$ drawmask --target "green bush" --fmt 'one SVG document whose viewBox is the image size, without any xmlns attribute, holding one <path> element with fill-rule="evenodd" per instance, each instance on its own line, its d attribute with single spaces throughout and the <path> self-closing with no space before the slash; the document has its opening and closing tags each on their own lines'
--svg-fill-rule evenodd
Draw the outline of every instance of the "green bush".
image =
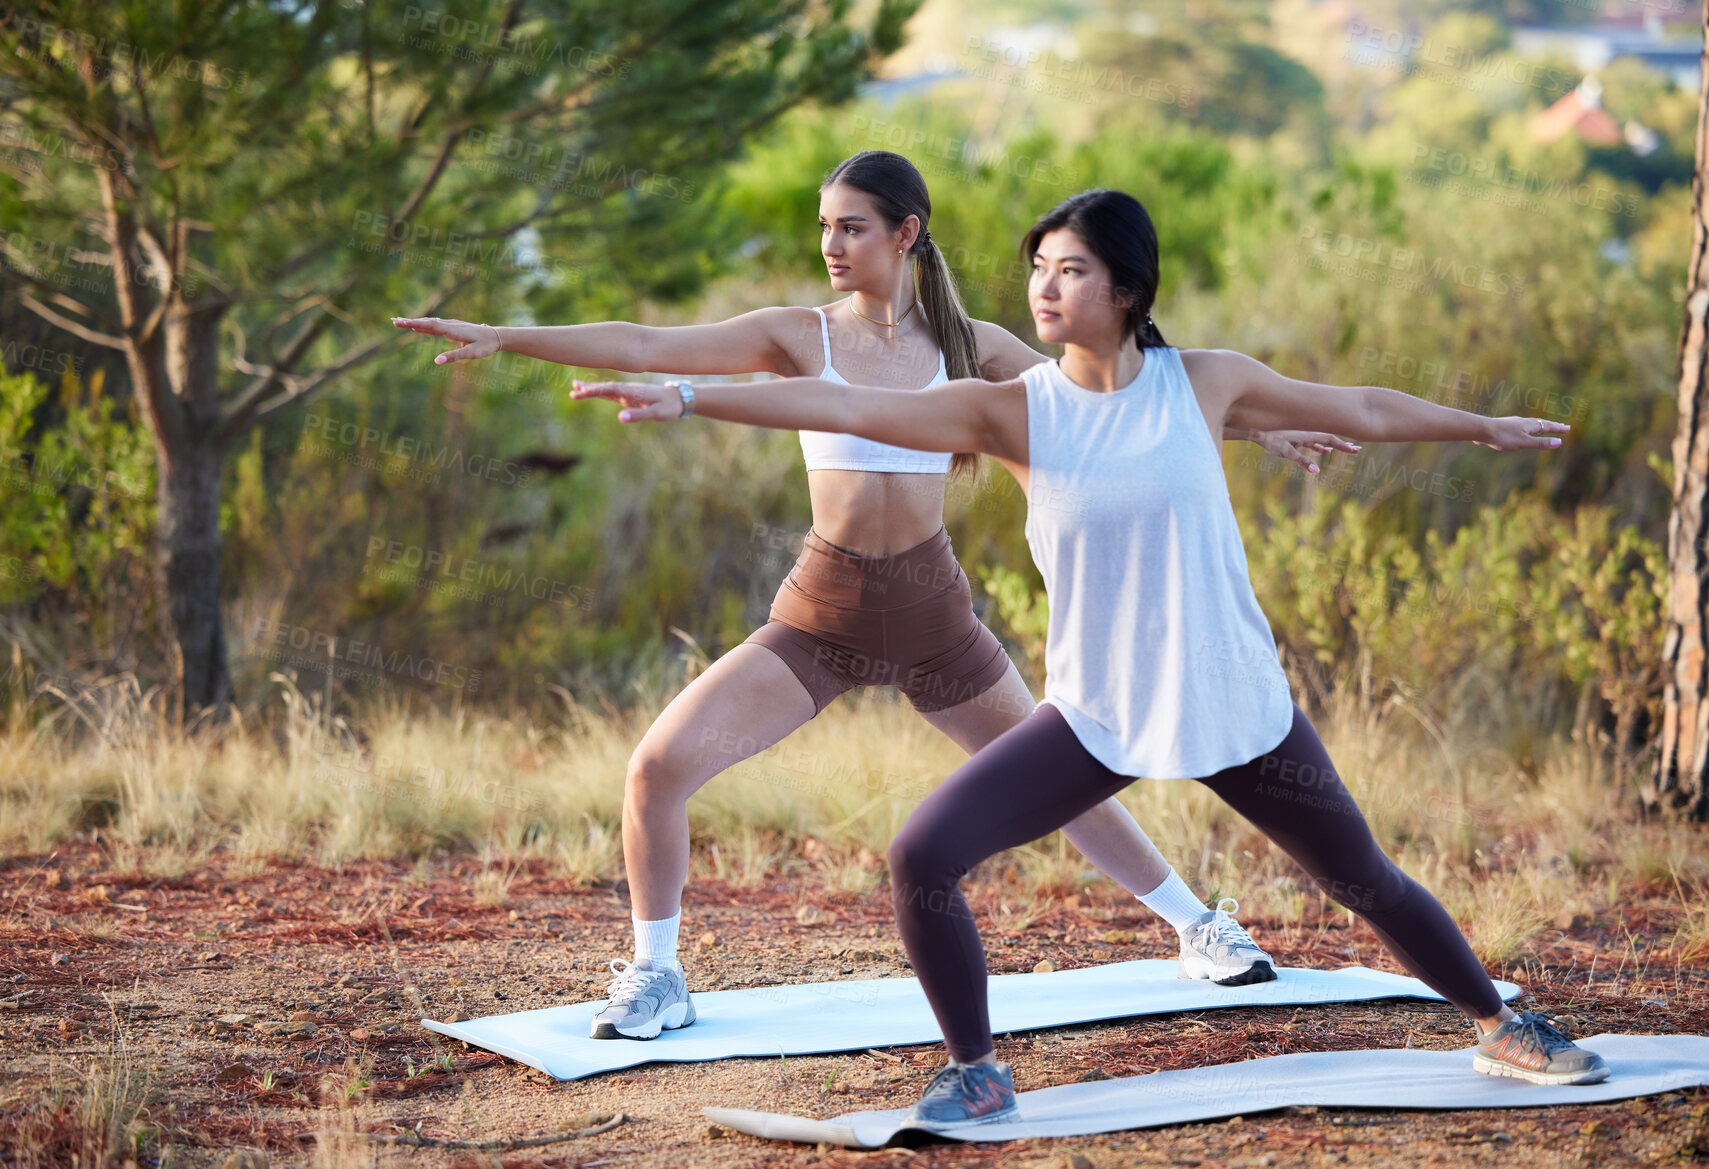
<svg viewBox="0 0 1709 1169">
<path fill-rule="evenodd" d="M 67 371 L 56 388 L 27 373 L 0 373 L 0 568 L 0 607 L 30 615 L 40 636 L 60 635 L 65 647 L 55 662 L 127 668 L 133 664 L 152 604 L 151 575 L 155 477 L 154 454 L 145 433 L 128 418 L 116 415 L 114 400 L 103 392 L 99 370 L 86 387 L 75 373 Z"/>
</svg>

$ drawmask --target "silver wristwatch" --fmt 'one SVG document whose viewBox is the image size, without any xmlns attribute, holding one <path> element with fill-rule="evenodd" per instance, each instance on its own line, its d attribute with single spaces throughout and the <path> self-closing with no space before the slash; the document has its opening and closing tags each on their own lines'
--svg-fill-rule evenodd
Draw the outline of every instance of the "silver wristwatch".
<svg viewBox="0 0 1709 1169">
<path fill-rule="evenodd" d="M 693 414 L 694 394 L 692 383 L 685 381 L 671 381 L 664 384 L 677 390 L 682 403 L 682 410 L 678 420 L 690 418 Z"/>
</svg>

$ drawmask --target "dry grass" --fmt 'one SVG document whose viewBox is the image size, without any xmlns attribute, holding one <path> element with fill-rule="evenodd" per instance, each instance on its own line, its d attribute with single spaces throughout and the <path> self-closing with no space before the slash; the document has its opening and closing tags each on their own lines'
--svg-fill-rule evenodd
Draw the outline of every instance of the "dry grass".
<svg viewBox="0 0 1709 1169">
<path fill-rule="evenodd" d="M 1685 962 L 1699 962 L 1709 957 L 1709 907 L 1699 899 L 1685 904 L 1685 919 L 1676 932 L 1670 947 Z"/>
<path fill-rule="evenodd" d="M 559 864 L 559 875 L 566 877 L 577 887 L 589 886 L 619 870 L 622 863 L 621 832 L 619 826 L 603 823 L 584 813 L 582 820 L 583 830 L 577 833 L 573 826 L 556 840 L 556 853 Z"/>
<path fill-rule="evenodd" d="M 49 1071 L 48 1084 L 17 1113 L 9 1141 L 9 1163 L 25 1167 L 75 1165 L 83 1169 L 112 1169 L 154 1162 L 166 1167 L 174 1161 L 171 1148 L 156 1145 L 159 1130 L 148 1123 L 149 1108 L 158 1102 L 159 1093 L 141 1059 L 126 1048 L 118 1047 L 108 1055 L 91 1058 L 85 1065 L 57 1064 Z"/>
<path fill-rule="evenodd" d="M 539 859 L 580 887 L 622 876 L 620 818 L 625 760 L 662 698 L 631 712 L 565 705 L 561 716 L 527 719 L 468 712 L 420 715 L 382 706 L 351 727 L 281 680 L 267 725 L 188 736 L 163 729 L 151 698 L 125 682 L 44 696 L 0 736 L 0 849 L 38 855 L 75 836 L 98 833 L 118 869 L 171 878 L 195 870 L 218 850 L 242 866 L 292 859 L 332 865 L 367 858 L 428 858 L 469 852 L 484 859 L 473 893 L 480 905 L 503 905 L 520 866 Z M 1486 962 L 1509 961 L 1564 913 L 1597 913 L 1634 894 L 1658 896 L 1691 910 L 1674 948 L 1700 955 L 1709 949 L 1709 868 L 1699 828 L 1641 820 L 1607 783 L 1607 762 L 1573 742 L 1551 744 L 1519 766 L 1495 749 L 1434 732 L 1410 707 L 1360 707 L 1350 699 L 1317 717 L 1319 731 L 1386 850 L 1448 903 Z M 870 894 L 885 878 L 883 851 L 913 805 L 963 759 L 959 751 L 891 696 L 877 692 L 842 700 L 791 738 L 720 775 L 690 803 L 694 874 L 754 890 L 775 877 L 810 874 L 837 891 Z M 1139 782 L 1122 797 L 1194 889 L 1207 898 L 1234 894 L 1249 917 L 1296 923 L 1320 897 L 1262 836 L 1196 784 Z M 1057 835 L 991 862 L 1006 876 L 1005 925 L 1024 928 L 1043 906 L 1078 893 L 1098 876 Z"/>
<path fill-rule="evenodd" d="M 497 861 L 489 856 L 487 865 L 474 879 L 473 897 L 476 904 L 491 907 L 503 907 L 521 868 L 518 861 Z"/>
<path fill-rule="evenodd" d="M 366 1138 L 371 1125 L 364 1114 L 367 1110 L 360 1098 L 360 1086 L 365 1080 L 348 1068 L 345 1078 L 327 1077 L 320 1087 L 321 1107 L 310 1164 L 313 1169 L 368 1169 L 379 1164 L 378 1149 Z"/>
</svg>

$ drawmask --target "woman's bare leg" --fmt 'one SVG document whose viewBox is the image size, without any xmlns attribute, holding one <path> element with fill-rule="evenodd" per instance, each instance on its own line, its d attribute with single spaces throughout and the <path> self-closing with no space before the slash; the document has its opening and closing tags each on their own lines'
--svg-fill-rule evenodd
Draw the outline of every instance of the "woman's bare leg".
<svg viewBox="0 0 1709 1169">
<path fill-rule="evenodd" d="M 678 914 L 689 865 L 688 798 L 717 773 L 771 746 L 815 716 L 814 702 L 801 682 L 779 657 L 760 645 L 744 644 L 734 647 L 676 696 L 649 728 L 631 756 L 626 775 L 622 828 L 633 915 L 644 922 L 668 918 Z"/>
<path fill-rule="evenodd" d="M 692 1025 L 696 1017 L 683 970 L 676 959 L 681 897 L 689 866 L 689 832 L 685 802 L 710 778 L 731 765 L 764 750 L 815 715 L 814 701 L 784 661 L 759 644 L 743 644 L 732 649 L 676 696 L 648 729 L 628 762 L 623 809 L 623 838 L 636 940 L 634 963 L 613 962 L 606 1004 L 593 1018 L 592 1039 L 655 1038 L 663 1030 Z"/>
</svg>

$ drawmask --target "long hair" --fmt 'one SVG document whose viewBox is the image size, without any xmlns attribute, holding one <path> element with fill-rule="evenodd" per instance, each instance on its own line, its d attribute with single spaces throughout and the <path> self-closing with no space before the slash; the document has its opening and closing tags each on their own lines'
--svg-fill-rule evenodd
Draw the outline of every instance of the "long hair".
<svg viewBox="0 0 1709 1169">
<path fill-rule="evenodd" d="M 1128 301 L 1123 335 L 1134 337 L 1140 348 L 1163 347 L 1167 345 L 1151 316 L 1159 285 L 1159 250 L 1155 226 L 1142 204 L 1129 194 L 1109 189 L 1094 189 L 1069 197 L 1039 219 L 1026 234 L 1021 246 L 1021 255 L 1029 264 L 1046 234 L 1065 227 L 1079 236 L 1110 271 L 1113 294 Z"/>
<path fill-rule="evenodd" d="M 977 349 L 972 323 L 962 303 L 944 255 L 928 233 L 931 207 L 925 179 L 907 158 L 889 151 L 865 150 L 839 163 L 822 182 L 820 190 L 842 183 L 869 195 L 891 231 L 896 231 L 910 214 L 918 218 L 921 230 L 909 253 L 914 265 L 916 293 L 943 353 L 947 376 L 952 379 L 980 378 Z M 980 461 L 976 453 L 955 453 L 950 473 L 953 478 L 978 468 Z"/>
</svg>

